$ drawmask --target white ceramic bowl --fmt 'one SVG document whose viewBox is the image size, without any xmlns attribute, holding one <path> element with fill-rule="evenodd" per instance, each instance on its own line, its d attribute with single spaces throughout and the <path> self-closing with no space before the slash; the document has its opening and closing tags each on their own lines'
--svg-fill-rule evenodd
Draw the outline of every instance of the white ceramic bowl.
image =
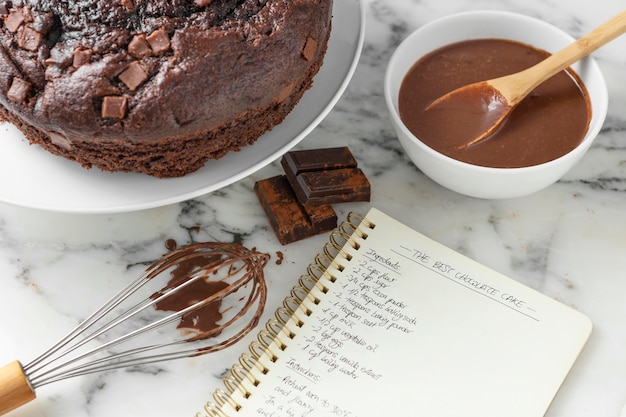
<svg viewBox="0 0 626 417">
<path fill-rule="evenodd" d="M 404 149 L 418 168 L 433 180 L 443 186 L 459 193 L 474 197 L 492 199 L 511 198 L 524 196 L 540 190 L 554 183 L 579 161 L 589 148 L 604 123 L 608 105 L 608 93 L 604 78 L 598 66 L 592 58 L 588 57 L 571 66 L 585 84 L 590 97 L 592 116 L 587 134 L 578 147 L 563 156 L 543 164 L 521 168 L 494 168 L 478 166 L 458 161 L 439 153 L 423 143 L 408 130 L 399 117 L 398 108 L 398 94 L 403 77 L 416 61 L 426 54 L 444 45 L 469 39 L 488 38 L 508 39 L 528 44 L 550 52 L 556 52 L 575 40 L 569 34 L 543 21 L 526 16 L 507 12 L 489 11 L 479 11 L 456 14 L 432 22 L 421 27 L 404 40 L 394 53 L 388 65 L 384 81 L 385 97 L 393 126 Z"/>
</svg>

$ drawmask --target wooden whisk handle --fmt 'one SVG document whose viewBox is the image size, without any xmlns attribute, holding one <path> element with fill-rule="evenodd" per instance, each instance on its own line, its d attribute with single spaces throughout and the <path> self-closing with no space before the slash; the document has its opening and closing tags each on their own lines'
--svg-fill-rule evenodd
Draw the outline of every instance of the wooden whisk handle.
<svg viewBox="0 0 626 417">
<path fill-rule="evenodd" d="M 34 391 L 31 387 L 19 361 L 15 361 L 0 368 L 0 415 L 3 415 L 33 400 L 36 396 Z"/>
</svg>

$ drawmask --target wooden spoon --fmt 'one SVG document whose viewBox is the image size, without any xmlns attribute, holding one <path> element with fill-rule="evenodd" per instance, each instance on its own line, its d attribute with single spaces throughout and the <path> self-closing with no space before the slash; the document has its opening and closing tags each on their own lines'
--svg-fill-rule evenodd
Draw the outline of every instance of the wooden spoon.
<svg viewBox="0 0 626 417">
<path fill-rule="evenodd" d="M 622 34 L 626 31 L 626 10 L 604 23 L 589 33 L 568 46 L 537 64 L 525 70 L 509 75 L 464 86 L 450 92 L 432 102 L 425 111 L 446 111 L 446 118 L 457 124 L 463 123 L 458 130 L 467 133 L 458 138 L 459 144 L 457 148 L 462 149 L 480 142 L 495 132 L 517 105 L 533 90 L 544 81 Z"/>
</svg>

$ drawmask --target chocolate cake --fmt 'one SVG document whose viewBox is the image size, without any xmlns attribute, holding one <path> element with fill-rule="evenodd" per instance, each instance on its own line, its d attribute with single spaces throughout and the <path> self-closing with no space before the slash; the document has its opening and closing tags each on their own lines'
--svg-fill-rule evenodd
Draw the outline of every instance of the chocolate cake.
<svg viewBox="0 0 626 417">
<path fill-rule="evenodd" d="M 200 168 L 208 161 L 250 144 L 285 118 L 310 86 L 323 61 L 331 26 L 332 0 L 0 0 L 0 119 L 15 124 L 31 143 L 39 145 L 54 154 L 76 161 L 86 168 L 96 166 L 105 171 L 141 172 L 158 177 L 182 176 Z"/>
</svg>

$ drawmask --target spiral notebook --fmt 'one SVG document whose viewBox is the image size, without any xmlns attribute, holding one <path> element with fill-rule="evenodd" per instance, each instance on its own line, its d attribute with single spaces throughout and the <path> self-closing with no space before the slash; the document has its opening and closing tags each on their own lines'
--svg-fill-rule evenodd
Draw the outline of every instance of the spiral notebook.
<svg viewBox="0 0 626 417">
<path fill-rule="evenodd" d="M 435 242 L 375 209 L 371 209 L 365 216 L 354 213 L 332 233 L 328 242 L 269 322 L 224 379 L 224 388 L 217 390 L 198 416 L 260 417 L 305 416 L 377 417 L 382 416 L 473 417 L 542 417 L 590 335 L 592 324 L 585 315 Z"/>
</svg>

